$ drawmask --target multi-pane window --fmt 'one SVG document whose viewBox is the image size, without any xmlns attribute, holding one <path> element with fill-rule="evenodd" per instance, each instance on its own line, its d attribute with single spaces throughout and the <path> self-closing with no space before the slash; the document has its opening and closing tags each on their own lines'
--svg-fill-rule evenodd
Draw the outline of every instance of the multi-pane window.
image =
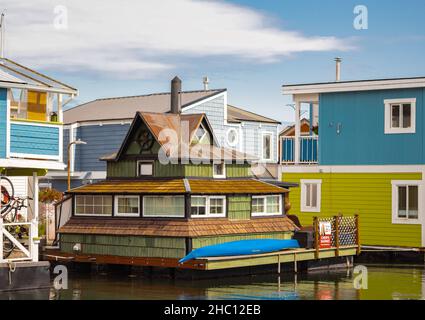
<svg viewBox="0 0 425 320">
<path fill-rule="evenodd" d="M 226 208 L 226 200 L 225 196 L 191 196 L 191 217 L 225 217 L 226 211 L 225 206 Z"/>
<path fill-rule="evenodd" d="M 420 207 L 420 182 L 410 181 L 393 181 L 393 222 L 397 223 L 400 222 L 418 221 L 419 217 Z"/>
<path fill-rule="evenodd" d="M 75 215 L 89 215 L 108 216 L 112 215 L 112 196 L 88 195 L 75 195 Z"/>
<path fill-rule="evenodd" d="M 185 217 L 185 203 L 184 196 L 143 196 L 143 217 Z"/>
<path fill-rule="evenodd" d="M 282 210 L 281 195 L 269 195 L 267 196 L 252 196 L 252 216 L 257 216 L 278 215 L 282 215 Z"/>
<path fill-rule="evenodd" d="M 305 212 L 320 212 L 321 202 L 321 180 L 301 180 L 301 210 Z"/>
<path fill-rule="evenodd" d="M 263 133 L 262 138 L 262 160 L 271 160 L 272 158 L 272 134 L 270 133 Z"/>
<path fill-rule="evenodd" d="M 140 200 L 139 196 L 116 196 L 115 199 L 115 215 L 118 216 L 139 216 L 140 211 L 139 208 L 139 200 Z"/>
<path fill-rule="evenodd" d="M 394 99 L 390 100 L 385 100 L 385 134 L 415 133 L 416 111 L 416 99 Z"/>
</svg>

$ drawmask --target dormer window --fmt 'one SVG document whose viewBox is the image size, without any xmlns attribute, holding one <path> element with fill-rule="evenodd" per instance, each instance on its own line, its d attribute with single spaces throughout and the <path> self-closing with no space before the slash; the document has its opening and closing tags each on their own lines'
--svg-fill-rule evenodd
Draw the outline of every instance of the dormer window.
<svg viewBox="0 0 425 320">
<path fill-rule="evenodd" d="M 410 99 L 397 99 L 385 100 L 385 134 L 394 134 L 415 133 L 416 115 L 416 98 Z"/>
<path fill-rule="evenodd" d="M 213 166 L 213 178 L 225 178 L 226 176 L 225 167 L 225 163 L 223 162 L 219 162 L 221 163 L 214 163 Z"/>
<path fill-rule="evenodd" d="M 206 144 L 210 144 L 210 140 L 208 131 L 207 131 L 203 125 L 204 124 L 201 124 L 196 131 L 192 141 L 192 144 L 196 144 L 201 143 Z"/>
<path fill-rule="evenodd" d="M 153 162 L 139 161 L 138 164 L 138 175 L 141 177 L 146 177 L 153 176 Z"/>
</svg>

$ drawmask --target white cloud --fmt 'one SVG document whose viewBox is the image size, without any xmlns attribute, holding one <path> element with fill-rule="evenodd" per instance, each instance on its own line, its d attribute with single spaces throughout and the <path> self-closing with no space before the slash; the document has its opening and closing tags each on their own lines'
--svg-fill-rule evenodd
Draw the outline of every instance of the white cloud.
<svg viewBox="0 0 425 320">
<path fill-rule="evenodd" d="M 118 1 L 86 0 L 66 0 L 60 3 L 56 0 L 2 0 L 2 7 L 7 9 L 6 53 L 12 58 L 16 58 L 32 66 L 47 69 L 62 69 L 72 71 L 88 71 L 115 74 L 128 77 L 143 77 L 175 67 L 172 63 L 164 62 L 170 57 L 199 57 L 224 55 L 264 62 L 272 61 L 296 52 L 313 51 L 344 50 L 350 47 L 344 41 L 333 37 L 308 37 L 299 33 L 285 31 L 268 24 L 268 17 L 253 10 L 223 2 L 184 0 L 122 0 Z M 54 8 L 58 5 L 65 5 L 68 13 L 68 26 L 66 30 L 54 28 L 55 13 Z"/>
</svg>

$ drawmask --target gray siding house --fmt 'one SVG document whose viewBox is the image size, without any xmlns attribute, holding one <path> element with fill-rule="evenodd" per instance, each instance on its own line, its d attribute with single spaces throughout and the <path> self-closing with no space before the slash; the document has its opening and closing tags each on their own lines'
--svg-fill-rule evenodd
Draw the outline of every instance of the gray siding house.
<svg viewBox="0 0 425 320">
<path fill-rule="evenodd" d="M 72 146 L 70 163 L 71 173 L 71 186 L 74 187 L 106 178 L 106 163 L 98 158 L 116 151 L 124 138 L 137 111 L 152 112 L 170 112 L 170 93 L 156 93 L 146 95 L 99 99 L 74 107 L 64 112 L 64 163 L 67 159 L 67 148 L 69 143 L 78 139 L 85 141 L 86 145 Z M 182 91 L 180 97 L 182 113 L 205 113 L 214 130 L 216 139 L 220 146 L 231 148 L 256 156 L 263 162 L 271 166 L 278 163 L 278 133 L 280 122 L 242 109 L 234 106 L 228 105 L 226 88 L 216 90 Z M 48 185 L 62 191 L 66 190 L 67 172 L 49 172 L 43 182 Z"/>
</svg>

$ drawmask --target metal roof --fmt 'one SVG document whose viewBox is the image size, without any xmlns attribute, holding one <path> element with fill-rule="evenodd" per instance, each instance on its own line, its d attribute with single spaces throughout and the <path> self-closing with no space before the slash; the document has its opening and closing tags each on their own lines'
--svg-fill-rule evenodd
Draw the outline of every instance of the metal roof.
<svg viewBox="0 0 425 320">
<path fill-rule="evenodd" d="M 137 112 L 146 112 L 165 113 L 170 111 L 171 94 L 169 93 L 159 93 L 143 95 L 111 98 L 99 99 L 86 103 L 64 111 L 64 123 L 67 124 L 78 122 L 95 121 L 120 120 L 132 120 Z M 186 91 L 181 92 L 180 96 L 182 108 L 199 101 L 216 95 L 226 91 L 226 89 L 216 89 L 218 90 Z"/>
<path fill-rule="evenodd" d="M 78 90 L 72 87 L 50 77 L 6 58 L 0 58 L 0 87 L 16 88 L 20 88 L 36 90 L 42 90 L 50 92 L 63 93 L 73 95 L 78 94 Z"/>
</svg>

